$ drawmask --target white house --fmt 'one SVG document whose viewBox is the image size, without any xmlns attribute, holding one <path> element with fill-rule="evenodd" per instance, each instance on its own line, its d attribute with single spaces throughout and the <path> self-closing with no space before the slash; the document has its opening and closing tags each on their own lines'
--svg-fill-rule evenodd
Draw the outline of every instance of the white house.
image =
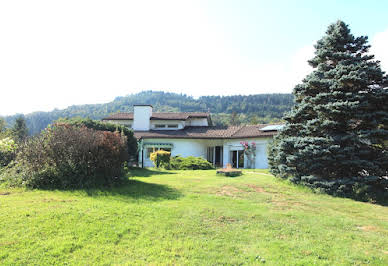
<svg viewBox="0 0 388 266">
<path fill-rule="evenodd" d="M 172 156 L 179 155 L 185 157 L 189 156 L 202 157 L 206 159 L 217 167 L 225 167 L 228 162 L 235 168 L 257 168 L 261 169 L 268 168 L 267 155 L 267 146 L 273 137 L 282 126 L 265 124 L 222 127 L 217 127 L 212 125 L 210 113 L 190 113 L 186 112 L 174 113 L 153 113 L 151 105 L 134 105 L 134 113 L 117 113 L 103 119 L 103 121 L 124 125 L 133 129 L 135 137 L 138 139 L 139 149 L 139 164 L 145 167 L 153 167 L 153 163 L 150 159 L 150 154 L 154 151 L 160 149 L 170 151 Z M 240 142 L 247 142 L 251 147 L 253 142 L 255 143 L 255 156 L 248 156 L 244 151 L 244 147 Z"/>
</svg>

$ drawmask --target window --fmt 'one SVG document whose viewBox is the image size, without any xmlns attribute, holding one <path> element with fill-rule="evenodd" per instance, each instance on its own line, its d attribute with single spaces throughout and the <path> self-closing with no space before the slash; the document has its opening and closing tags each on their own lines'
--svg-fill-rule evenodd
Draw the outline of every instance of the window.
<svg viewBox="0 0 388 266">
<path fill-rule="evenodd" d="M 155 151 L 157 150 L 154 148 L 147 148 L 147 158 L 150 158 L 150 154 L 154 152 Z"/>
<path fill-rule="evenodd" d="M 167 128 L 172 129 L 176 129 L 178 128 L 178 124 L 156 124 L 155 123 L 154 128 L 159 129 L 165 129 Z"/>
</svg>

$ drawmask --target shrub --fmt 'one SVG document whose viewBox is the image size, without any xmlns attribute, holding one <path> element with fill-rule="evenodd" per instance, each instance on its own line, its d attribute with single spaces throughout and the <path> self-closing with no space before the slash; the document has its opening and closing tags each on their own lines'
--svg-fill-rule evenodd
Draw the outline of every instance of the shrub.
<svg viewBox="0 0 388 266">
<path fill-rule="evenodd" d="M 28 140 L 20 147 L 20 151 L 17 153 L 15 165 L 7 170 L 3 175 L 7 175 L 11 178 L 19 179 L 19 182 L 11 179 L 11 183 L 21 183 L 29 187 L 36 188 L 59 188 L 63 189 L 72 188 L 82 188 L 113 184 L 122 176 L 124 163 L 128 160 L 127 141 L 126 137 L 117 132 L 98 131 L 84 127 L 77 127 L 66 124 L 59 125 L 57 124 L 45 130 L 39 135 Z"/>
<path fill-rule="evenodd" d="M 16 150 L 17 146 L 15 142 L 12 138 L 8 137 L 7 137 L 3 139 L 0 139 L 0 168 L 8 165 L 15 157 Z"/>
<path fill-rule="evenodd" d="M 80 118 L 73 118 L 69 119 L 60 119 L 55 123 L 60 124 L 67 124 L 79 127 L 83 126 L 92 129 L 102 131 L 107 131 L 114 132 L 118 131 L 123 133 L 127 138 L 127 144 L 128 148 L 129 160 L 133 161 L 137 161 L 137 141 L 133 134 L 133 131 L 123 125 L 121 125 L 94 120 L 87 118 L 88 119 Z"/>
<path fill-rule="evenodd" d="M 191 156 L 187 157 L 175 156 L 176 157 L 172 157 L 170 161 L 170 165 L 171 169 L 180 170 L 203 170 L 214 169 L 213 165 L 209 162 L 201 157 L 195 157 Z"/>
<path fill-rule="evenodd" d="M 162 150 L 158 150 L 150 154 L 150 158 L 151 160 L 157 168 L 162 167 L 169 168 L 170 163 L 170 159 L 171 153 L 167 151 Z"/>
</svg>

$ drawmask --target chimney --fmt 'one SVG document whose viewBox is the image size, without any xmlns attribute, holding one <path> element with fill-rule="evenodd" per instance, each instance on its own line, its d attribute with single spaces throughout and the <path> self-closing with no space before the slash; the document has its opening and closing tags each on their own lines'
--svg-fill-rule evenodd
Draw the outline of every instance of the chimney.
<svg viewBox="0 0 388 266">
<path fill-rule="evenodd" d="M 138 131 L 149 131 L 150 129 L 150 119 L 152 115 L 152 105 L 134 105 L 133 127 L 133 130 Z"/>
</svg>

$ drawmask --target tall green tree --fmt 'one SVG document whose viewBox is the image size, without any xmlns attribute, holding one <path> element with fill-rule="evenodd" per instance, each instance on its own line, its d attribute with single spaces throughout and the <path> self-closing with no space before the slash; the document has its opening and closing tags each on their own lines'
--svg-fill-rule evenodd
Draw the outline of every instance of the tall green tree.
<svg viewBox="0 0 388 266">
<path fill-rule="evenodd" d="M 388 173 L 388 152 L 383 142 L 388 139 L 388 111 L 387 107 L 388 99 L 387 78 L 381 69 L 379 61 L 374 60 L 374 56 L 368 53 L 369 47 L 366 36 L 356 37 L 351 34 L 348 26 L 341 20 L 329 26 L 325 36 L 316 43 L 315 57 L 308 62 L 315 70 L 294 88 L 295 104 L 290 113 L 285 116 L 286 124 L 284 128 L 274 141 L 269 159 L 272 173 L 283 178 L 290 178 L 293 182 L 302 183 L 315 188 L 319 188 L 329 193 L 348 196 L 358 195 L 367 198 L 384 195 L 388 190 L 388 181 L 386 177 Z"/>
<path fill-rule="evenodd" d="M 6 123 L 4 118 L 0 117 L 0 133 L 4 132 L 6 129 Z"/>
<path fill-rule="evenodd" d="M 15 121 L 15 123 L 12 129 L 13 133 L 15 137 L 18 141 L 22 141 L 26 139 L 28 135 L 28 129 L 27 127 L 25 118 L 23 116 L 19 116 Z"/>
<path fill-rule="evenodd" d="M 239 125 L 240 123 L 239 115 L 235 112 L 232 112 L 231 116 L 230 117 L 230 125 Z"/>
</svg>

